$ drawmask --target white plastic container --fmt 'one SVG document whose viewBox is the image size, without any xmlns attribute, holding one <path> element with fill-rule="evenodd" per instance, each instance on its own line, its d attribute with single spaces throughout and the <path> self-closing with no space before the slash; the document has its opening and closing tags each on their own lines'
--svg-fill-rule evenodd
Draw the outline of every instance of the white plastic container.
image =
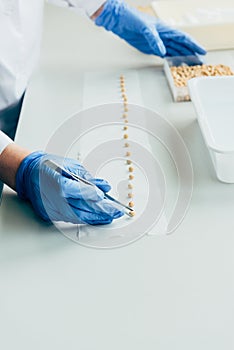
<svg viewBox="0 0 234 350">
<path fill-rule="evenodd" d="M 193 37 L 208 50 L 221 50 L 234 48 L 234 0 L 172 0 L 165 0 L 163 1 L 152 1 L 151 6 L 156 16 L 167 23 L 189 34 Z"/>
<path fill-rule="evenodd" d="M 190 95 L 196 110 L 200 127 L 206 144 L 209 150 L 218 179 L 223 182 L 228 183 L 234 183 L 234 76 L 230 76 L 226 77 L 211 77 L 191 79 L 188 83 Z"/>
</svg>

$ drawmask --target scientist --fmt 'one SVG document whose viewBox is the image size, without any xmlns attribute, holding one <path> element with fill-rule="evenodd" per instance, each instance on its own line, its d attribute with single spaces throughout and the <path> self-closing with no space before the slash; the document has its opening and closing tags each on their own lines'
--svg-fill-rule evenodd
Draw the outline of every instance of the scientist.
<svg viewBox="0 0 234 350">
<path fill-rule="evenodd" d="M 62 159 L 53 155 L 47 155 L 42 152 L 30 152 L 17 145 L 13 142 L 24 94 L 31 74 L 39 55 L 39 50 L 43 16 L 43 0 L 0 0 L 0 131 L 0 173 L 0 179 L 16 191 L 21 199 L 29 201 L 38 215 L 46 221 L 63 221 L 75 223 L 102 224 L 108 224 L 124 214 L 112 205 L 110 201 L 104 199 L 104 193 L 110 191 L 110 186 L 105 180 L 94 178 L 77 161 L 70 159 Z M 67 7 L 76 11 L 82 10 L 97 26 L 101 26 L 117 35 L 135 48 L 146 54 L 152 54 L 162 57 L 169 56 L 205 54 L 205 50 L 187 35 L 170 27 L 158 20 L 142 14 L 121 1 L 117 0 L 51 0 L 51 2 Z M 43 162 L 48 157 L 52 158 L 71 171 L 93 182 L 96 186 L 90 187 L 74 181 L 48 168 Z"/>
</svg>

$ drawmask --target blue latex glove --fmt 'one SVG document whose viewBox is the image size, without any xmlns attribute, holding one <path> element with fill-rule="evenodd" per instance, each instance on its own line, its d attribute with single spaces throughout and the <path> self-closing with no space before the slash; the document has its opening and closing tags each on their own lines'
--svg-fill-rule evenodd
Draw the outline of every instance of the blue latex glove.
<svg viewBox="0 0 234 350">
<path fill-rule="evenodd" d="M 189 36 L 181 32 L 170 27 L 164 23 L 150 16 L 141 13 L 135 9 L 131 8 L 124 2 L 117 0 L 107 0 L 101 13 L 95 20 L 96 25 L 103 26 L 106 30 L 111 31 L 142 52 L 148 54 L 153 54 L 161 57 L 170 56 L 185 56 L 198 54 L 203 55 L 207 52 L 200 46 Z"/>
<path fill-rule="evenodd" d="M 114 219 L 121 217 L 124 213 L 112 205 L 111 201 L 104 199 L 104 193 L 109 191 L 111 187 L 105 180 L 93 178 L 87 170 L 75 160 L 46 154 L 42 152 L 34 152 L 25 158 L 20 165 L 16 175 L 16 190 L 20 198 L 29 201 L 38 215 L 46 221 L 62 221 L 74 223 L 85 223 L 93 225 L 100 224 L 109 224 Z M 66 177 L 49 168 L 43 162 L 48 159 L 52 160 L 66 169 L 88 180 L 96 185 L 96 187 L 89 186 Z"/>
</svg>

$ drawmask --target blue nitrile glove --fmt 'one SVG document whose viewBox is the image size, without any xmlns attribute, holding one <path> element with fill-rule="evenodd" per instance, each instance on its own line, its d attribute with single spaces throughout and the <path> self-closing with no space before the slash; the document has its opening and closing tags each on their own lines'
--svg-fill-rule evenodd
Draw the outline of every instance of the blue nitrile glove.
<svg viewBox="0 0 234 350">
<path fill-rule="evenodd" d="M 101 13 L 95 20 L 96 25 L 103 26 L 106 30 L 111 31 L 126 41 L 131 45 L 146 54 L 153 54 L 161 57 L 170 56 L 185 56 L 199 54 L 203 55 L 207 52 L 187 35 L 170 27 L 161 21 L 156 19 L 153 17 L 144 14 L 135 9 L 130 7 L 125 3 L 119 0 L 108 0 L 105 4 Z"/>
<path fill-rule="evenodd" d="M 29 201 L 38 215 L 46 221 L 62 221 L 74 223 L 85 223 L 93 225 L 100 224 L 107 224 L 111 223 L 113 219 L 117 219 L 123 215 L 123 212 L 116 208 L 111 201 L 104 199 L 104 193 L 109 191 L 111 187 L 105 180 L 93 178 L 87 170 L 75 160 L 47 154 L 43 152 L 34 152 L 27 156 L 21 163 L 16 175 L 16 190 L 20 198 Z M 78 182 L 58 173 L 43 163 L 48 159 L 52 160 L 71 172 L 80 176 L 96 185 L 95 187 Z"/>
</svg>

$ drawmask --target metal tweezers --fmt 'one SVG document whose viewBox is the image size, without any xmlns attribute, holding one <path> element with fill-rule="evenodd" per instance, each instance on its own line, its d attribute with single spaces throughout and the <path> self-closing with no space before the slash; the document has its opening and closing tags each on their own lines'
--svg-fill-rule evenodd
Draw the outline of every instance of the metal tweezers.
<svg viewBox="0 0 234 350">
<path fill-rule="evenodd" d="M 83 183 L 91 186 L 96 187 L 94 184 L 87 180 L 71 172 L 58 164 L 51 160 L 47 160 L 43 163 L 51 169 L 59 173 L 59 174 L 63 174 L 70 178 L 74 179 L 74 180 L 79 182 L 79 181 Z M 106 193 L 104 193 L 104 198 L 108 199 L 112 201 L 130 211 L 132 211 L 134 210 L 130 207 L 124 204 L 113 197 Z M 127 212 L 125 211 L 124 213 L 129 216 L 132 216 Z"/>
</svg>

